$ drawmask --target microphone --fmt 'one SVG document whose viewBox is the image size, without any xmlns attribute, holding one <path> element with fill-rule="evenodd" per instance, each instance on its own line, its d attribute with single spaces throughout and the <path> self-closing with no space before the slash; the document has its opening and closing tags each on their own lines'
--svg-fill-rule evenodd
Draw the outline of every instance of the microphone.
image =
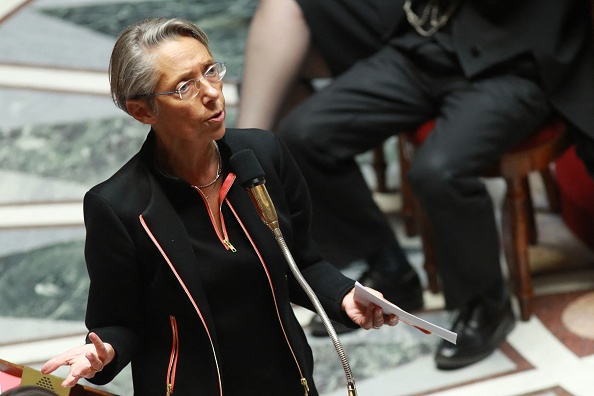
<svg viewBox="0 0 594 396">
<path fill-rule="evenodd" d="M 239 182 L 244 189 L 246 189 L 263 222 L 267 225 L 276 237 L 282 236 L 279 225 L 276 211 L 265 185 L 265 174 L 255 155 L 252 150 L 244 149 L 233 155 L 230 159 L 230 165 L 236 175 Z"/>
<path fill-rule="evenodd" d="M 261 219 L 273 233 L 293 274 L 301 287 L 306 293 L 323 323 L 334 345 L 346 375 L 348 396 L 358 396 L 354 378 L 343 348 L 338 338 L 337 334 L 319 300 L 299 270 L 285 241 L 279 226 L 277 213 L 265 185 L 265 174 L 255 155 L 252 150 L 244 149 L 231 156 L 230 165 L 242 187 L 247 191 Z"/>
</svg>

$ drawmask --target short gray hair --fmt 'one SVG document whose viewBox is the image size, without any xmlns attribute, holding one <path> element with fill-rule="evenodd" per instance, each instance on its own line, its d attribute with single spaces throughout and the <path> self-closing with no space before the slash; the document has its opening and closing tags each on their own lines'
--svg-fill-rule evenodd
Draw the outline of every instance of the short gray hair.
<svg viewBox="0 0 594 396">
<path fill-rule="evenodd" d="M 129 114 L 126 105 L 126 100 L 135 98 L 140 95 L 153 93 L 159 78 L 159 71 L 155 67 L 155 50 L 166 41 L 184 36 L 194 38 L 206 47 L 209 52 L 208 39 L 205 33 L 193 23 L 184 19 L 149 18 L 137 22 L 124 29 L 118 37 L 111 55 L 109 67 L 109 78 L 112 98 L 117 107 Z M 156 111 L 154 98 L 150 96 L 147 100 L 152 109 Z"/>
</svg>

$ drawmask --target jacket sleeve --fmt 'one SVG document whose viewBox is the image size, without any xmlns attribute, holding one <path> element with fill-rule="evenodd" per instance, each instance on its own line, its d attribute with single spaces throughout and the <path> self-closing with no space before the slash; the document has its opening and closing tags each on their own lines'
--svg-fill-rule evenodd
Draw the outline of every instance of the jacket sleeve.
<svg viewBox="0 0 594 396">
<path fill-rule="evenodd" d="M 103 341 L 111 344 L 116 352 L 116 359 L 92 379 L 94 383 L 103 384 L 112 380 L 130 361 L 140 341 L 137 332 L 140 323 L 139 274 L 136 264 L 133 242 L 122 223 L 108 204 L 102 197 L 91 191 L 84 196 L 84 213 L 86 230 L 85 257 L 90 280 L 90 285 L 86 317 L 86 325 L 89 330 L 97 333 Z"/>
<path fill-rule="evenodd" d="M 292 244 L 289 248 L 303 276 L 315 293 L 330 318 L 342 322 L 347 325 L 354 325 L 342 310 L 341 303 L 344 297 L 354 286 L 354 281 L 343 275 L 340 270 L 325 261 L 311 235 L 312 205 L 306 182 L 292 156 L 280 139 L 276 137 L 278 149 L 280 156 L 279 178 L 282 183 L 286 201 L 289 208 L 292 240 Z M 289 285 L 293 302 L 313 310 L 313 305 L 294 277 L 289 277 Z"/>
</svg>

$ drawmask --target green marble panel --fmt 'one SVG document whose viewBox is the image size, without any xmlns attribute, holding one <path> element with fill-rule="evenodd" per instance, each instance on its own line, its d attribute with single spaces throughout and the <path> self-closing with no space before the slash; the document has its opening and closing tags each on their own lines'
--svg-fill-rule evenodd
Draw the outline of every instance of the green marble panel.
<svg viewBox="0 0 594 396">
<path fill-rule="evenodd" d="M 83 240 L 58 244 L 0 258 L 0 289 L 2 293 L 0 300 L 0 317 L 38 318 L 60 320 L 84 320 L 89 282 L 83 255 Z"/>
<path fill-rule="evenodd" d="M 89 187 L 104 180 L 111 175 L 139 150 L 150 128 L 129 117 L 124 117 L 59 124 L 43 125 L 35 125 L 5 130 L 0 129 L 0 161 L 3 169 L 18 171 L 65 180 L 78 182 Z"/>
<path fill-rule="evenodd" d="M 157 1 L 131 2 L 43 8 L 41 12 L 113 37 L 115 38 L 124 27 L 135 21 L 149 17 L 179 17 L 193 21 L 205 31 L 209 37 L 211 50 L 216 59 L 227 63 L 229 77 L 237 79 L 241 76 L 246 35 L 250 21 L 257 4 L 257 0 L 155 0 Z"/>
</svg>

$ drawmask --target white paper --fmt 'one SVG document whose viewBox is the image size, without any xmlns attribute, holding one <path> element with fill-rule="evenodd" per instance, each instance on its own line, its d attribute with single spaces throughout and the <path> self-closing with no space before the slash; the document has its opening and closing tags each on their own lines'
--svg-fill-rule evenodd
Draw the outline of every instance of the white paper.
<svg viewBox="0 0 594 396">
<path fill-rule="evenodd" d="M 456 345 L 457 334 L 451 331 L 424 320 L 405 311 L 393 304 L 377 297 L 371 293 L 362 285 L 356 281 L 355 286 L 354 299 L 358 302 L 366 306 L 372 303 L 382 308 L 385 314 L 395 314 L 401 321 L 418 329 L 426 333 L 434 334 Z"/>
</svg>

